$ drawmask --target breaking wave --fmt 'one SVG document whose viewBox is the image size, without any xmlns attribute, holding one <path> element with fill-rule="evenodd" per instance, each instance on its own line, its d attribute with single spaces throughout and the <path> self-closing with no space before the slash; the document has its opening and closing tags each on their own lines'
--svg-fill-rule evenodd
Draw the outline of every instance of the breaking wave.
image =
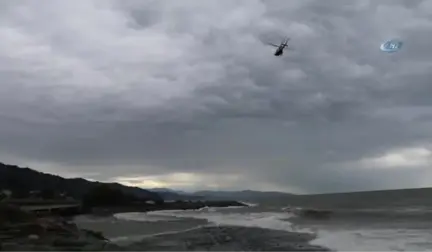
<svg viewBox="0 0 432 252">
<path fill-rule="evenodd" d="M 293 232 L 309 233 L 317 237 L 310 244 L 322 246 L 341 251 L 393 251 L 416 250 L 432 250 L 432 232 L 426 229 L 422 230 L 408 227 L 390 228 L 366 226 L 347 225 L 348 219 L 361 220 L 370 219 L 372 224 L 379 219 L 395 217 L 401 219 L 407 219 L 417 218 L 422 219 L 431 217 L 432 213 L 429 209 L 421 208 L 375 209 L 317 209 L 293 207 L 289 206 L 275 211 L 257 211 L 253 212 L 241 210 L 235 211 L 227 211 L 216 208 L 207 207 L 197 210 L 171 210 L 150 212 L 146 213 L 122 214 L 115 216 L 122 218 L 143 221 L 160 221 L 176 219 L 195 219 L 206 220 L 209 225 L 255 227 Z M 328 216 L 319 226 L 310 225 L 299 227 L 294 220 L 300 218 L 313 219 L 317 216 Z M 336 222 L 332 220 L 342 220 Z"/>
<path fill-rule="evenodd" d="M 288 216 L 286 213 L 276 212 L 245 213 L 230 213 L 218 212 L 211 208 L 209 209 L 201 209 L 200 211 L 186 210 L 173 210 L 149 212 L 148 215 L 160 217 L 170 217 L 185 218 L 202 219 L 206 220 L 210 223 L 216 225 L 238 226 L 257 227 L 279 230 L 294 231 L 291 223 L 287 221 Z"/>
</svg>

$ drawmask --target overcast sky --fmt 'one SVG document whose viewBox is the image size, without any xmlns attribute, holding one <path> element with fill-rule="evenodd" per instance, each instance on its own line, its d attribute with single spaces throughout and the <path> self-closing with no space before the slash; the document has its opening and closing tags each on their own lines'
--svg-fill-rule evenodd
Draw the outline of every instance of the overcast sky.
<svg viewBox="0 0 432 252">
<path fill-rule="evenodd" d="M 262 1 L 256 0 L 198 1 L 90 0 L 58 1 L 9 0 L 0 3 L 0 161 L 24 166 L 68 177 L 80 176 L 91 179 L 117 182 L 145 187 L 169 187 L 188 190 L 203 189 L 242 189 L 279 190 L 297 193 L 310 193 L 432 186 L 432 0 L 349 0 L 298 0 Z M 405 41 L 402 50 L 392 54 L 380 52 L 379 45 L 391 37 Z M 267 42 L 278 43 L 286 36 L 290 36 L 292 49 L 280 57 L 273 57 L 274 49 Z"/>
</svg>

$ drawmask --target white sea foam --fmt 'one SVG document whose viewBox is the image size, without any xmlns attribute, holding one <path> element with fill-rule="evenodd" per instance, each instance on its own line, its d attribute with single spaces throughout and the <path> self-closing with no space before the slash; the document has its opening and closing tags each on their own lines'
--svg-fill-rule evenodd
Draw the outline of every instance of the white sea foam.
<svg viewBox="0 0 432 252">
<path fill-rule="evenodd" d="M 184 218 L 204 219 L 213 224 L 220 225 L 242 226 L 253 227 L 258 227 L 279 230 L 293 231 L 293 227 L 291 223 L 285 220 L 291 216 L 287 213 L 270 212 L 252 213 L 227 213 L 214 211 L 210 208 L 211 209 L 202 209 L 201 211 L 187 210 L 173 210 L 150 212 L 149 215 L 157 216 Z"/>
<path fill-rule="evenodd" d="M 394 229 L 362 229 L 358 230 L 340 230 L 336 231 L 320 230 L 318 233 L 318 238 L 310 243 L 322 246 L 341 251 L 430 251 L 432 248 L 432 232 L 425 232 L 424 230 Z"/>
<path fill-rule="evenodd" d="M 198 210 L 171 210 L 150 212 L 146 214 L 142 213 L 126 214 L 122 214 L 123 218 L 145 221 L 160 221 L 181 218 L 190 218 L 207 220 L 210 224 L 219 225 L 241 226 L 250 227 L 258 227 L 277 230 L 316 233 L 318 237 L 310 243 L 327 247 L 331 249 L 342 251 L 420 251 L 432 250 L 432 231 L 405 229 L 366 229 L 350 230 L 332 227 L 331 229 L 320 225 L 320 230 L 312 232 L 313 229 L 301 229 L 297 228 L 291 223 L 286 220 L 294 215 L 289 212 L 271 212 L 249 213 L 251 212 L 236 213 L 221 211 L 215 208 L 210 208 L 206 207 Z"/>
<path fill-rule="evenodd" d="M 140 212 L 130 212 L 126 213 L 118 213 L 114 215 L 115 218 L 121 220 L 141 221 L 146 222 L 150 222 L 167 221 L 175 219 L 175 218 L 167 216 L 163 216 L 149 215 L 148 213 Z"/>
<path fill-rule="evenodd" d="M 260 205 L 257 203 L 253 203 L 240 201 L 240 203 L 241 203 L 248 206 L 249 207 L 256 207 Z"/>
</svg>

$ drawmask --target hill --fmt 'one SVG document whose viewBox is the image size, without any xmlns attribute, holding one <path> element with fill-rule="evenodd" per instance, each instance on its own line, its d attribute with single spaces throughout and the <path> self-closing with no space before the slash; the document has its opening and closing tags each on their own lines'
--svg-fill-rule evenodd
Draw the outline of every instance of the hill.
<svg viewBox="0 0 432 252">
<path fill-rule="evenodd" d="M 77 199 L 82 199 L 87 192 L 96 187 L 102 185 L 106 185 L 115 190 L 119 190 L 126 194 L 129 194 L 141 199 L 146 200 L 161 201 L 162 199 L 159 194 L 141 188 L 125 186 L 118 183 L 106 183 L 89 181 L 82 178 L 76 178 L 68 179 L 55 175 L 44 173 L 28 168 L 22 168 L 17 166 L 0 163 L 0 189 L 7 189 L 12 191 L 14 196 L 19 197 L 26 197 L 30 191 L 36 190 L 41 191 L 54 191 L 60 193 L 65 193 Z"/>
<path fill-rule="evenodd" d="M 167 188 L 152 188 L 154 189 L 149 189 L 150 191 L 158 193 L 163 199 L 167 201 L 186 200 L 194 201 L 198 200 L 202 200 L 205 198 L 202 196 L 196 195 L 188 193 L 182 191 L 174 190 Z"/>
</svg>

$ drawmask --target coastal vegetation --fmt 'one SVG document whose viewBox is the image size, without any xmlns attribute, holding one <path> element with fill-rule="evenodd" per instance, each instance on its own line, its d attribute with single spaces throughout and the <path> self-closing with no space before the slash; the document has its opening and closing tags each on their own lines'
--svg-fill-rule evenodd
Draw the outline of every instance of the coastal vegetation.
<svg viewBox="0 0 432 252">
<path fill-rule="evenodd" d="M 12 203 L 18 205 L 34 205 L 65 204 L 65 202 L 70 202 L 67 204 L 81 204 L 81 213 L 98 212 L 112 214 L 110 213 L 129 211 L 147 211 L 171 209 L 197 209 L 205 207 L 247 206 L 234 200 L 224 200 L 216 198 L 209 200 L 203 198 L 196 195 L 179 195 L 177 197 L 175 192 L 157 192 L 136 187 L 127 186 L 116 183 L 104 183 L 95 181 L 91 181 L 81 178 L 64 178 L 57 175 L 49 174 L 26 168 L 0 163 L 0 201 Z M 171 199 L 177 198 L 177 200 L 166 200 L 165 196 Z"/>
<path fill-rule="evenodd" d="M 78 200 L 89 199 L 92 195 L 103 196 L 112 193 L 111 197 L 114 201 L 123 202 L 126 200 L 138 199 L 144 201 L 150 201 L 159 202 L 163 201 L 162 197 L 157 193 L 137 187 L 131 187 L 115 183 L 106 183 L 91 181 L 81 178 L 65 178 L 55 175 L 41 172 L 28 168 L 22 168 L 17 166 L 0 163 L 0 190 L 11 192 L 13 198 L 17 199 L 30 198 L 53 199 L 74 199 Z M 99 203 L 104 204 L 102 202 L 105 198 Z"/>
</svg>

